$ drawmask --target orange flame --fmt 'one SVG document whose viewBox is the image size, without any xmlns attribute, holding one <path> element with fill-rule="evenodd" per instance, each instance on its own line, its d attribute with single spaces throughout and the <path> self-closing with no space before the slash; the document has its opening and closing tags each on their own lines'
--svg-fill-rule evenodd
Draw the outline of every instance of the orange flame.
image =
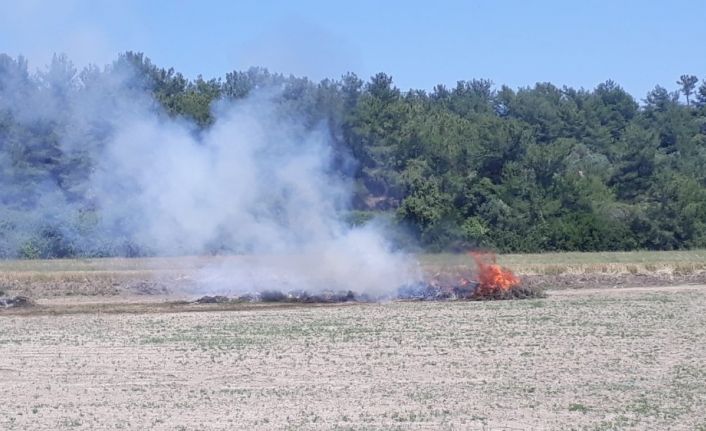
<svg viewBox="0 0 706 431">
<path fill-rule="evenodd" d="M 488 252 L 469 252 L 469 254 L 474 260 L 478 269 L 478 273 L 477 277 L 478 285 L 476 293 L 479 295 L 488 295 L 498 291 L 506 291 L 520 284 L 520 279 L 509 270 L 496 263 L 495 255 Z"/>
</svg>

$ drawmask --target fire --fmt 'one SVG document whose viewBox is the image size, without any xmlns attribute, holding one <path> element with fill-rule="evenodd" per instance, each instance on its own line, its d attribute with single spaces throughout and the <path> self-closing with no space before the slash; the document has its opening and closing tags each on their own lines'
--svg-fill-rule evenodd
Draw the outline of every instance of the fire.
<svg viewBox="0 0 706 431">
<path fill-rule="evenodd" d="M 505 292 L 520 284 L 520 279 L 509 270 L 496 263 L 496 259 L 494 253 L 484 252 L 469 252 L 469 254 L 474 260 L 477 266 L 478 273 L 477 278 L 478 284 L 475 294 L 481 296 L 488 296 L 497 293 Z"/>
</svg>

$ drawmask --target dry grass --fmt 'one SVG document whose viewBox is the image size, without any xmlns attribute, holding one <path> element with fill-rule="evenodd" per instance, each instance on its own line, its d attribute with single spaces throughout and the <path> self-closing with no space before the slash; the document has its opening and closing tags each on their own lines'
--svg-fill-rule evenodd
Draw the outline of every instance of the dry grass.
<svg viewBox="0 0 706 431">
<path fill-rule="evenodd" d="M 601 252 L 589 253 L 577 252 L 526 254 L 510 254 L 498 255 L 498 262 L 519 272 L 535 269 L 554 272 L 562 268 L 584 268 L 607 271 L 612 267 L 622 267 L 627 269 L 631 266 L 642 267 L 652 270 L 665 266 L 682 266 L 686 268 L 706 268 L 706 250 L 692 250 L 690 251 L 645 251 L 623 252 Z M 31 273 L 35 274 L 63 272 L 70 273 L 100 273 L 190 270 L 196 269 L 219 262 L 226 263 L 231 260 L 249 260 L 251 256 L 213 256 L 209 257 L 121 258 L 76 259 L 30 260 L 0 260 L 0 273 Z M 424 267 L 435 268 L 472 264 L 472 260 L 464 254 L 428 254 L 419 256 L 420 261 Z M 259 255 L 259 259 L 268 259 Z"/>
<path fill-rule="evenodd" d="M 245 308 L 227 311 L 200 306 L 209 313 L 178 312 L 120 313 L 90 312 L 79 314 L 21 316 L 0 314 L 0 429 L 205 429 L 473 429 L 553 429 L 600 430 L 623 429 L 703 429 L 706 425 L 706 312 L 706 287 L 688 287 L 554 291 L 546 300 L 445 303 L 392 303 L 309 307 Z M 67 305 L 81 298 L 66 298 Z"/>
<path fill-rule="evenodd" d="M 21 294 L 37 298 L 59 296 L 107 296 L 125 293 L 163 293 L 169 289 L 176 288 L 188 283 L 188 275 L 208 264 L 216 264 L 227 258 L 211 257 L 181 257 L 177 258 L 143 258 L 65 259 L 41 260 L 10 260 L 0 261 L 0 289 L 10 294 Z"/>
<path fill-rule="evenodd" d="M 158 271 L 182 269 L 193 269 L 202 267 L 208 264 L 235 259 L 243 259 L 243 257 L 227 257 L 210 256 L 206 257 L 167 257 L 145 258 L 108 258 L 74 259 L 22 260 L 0 260 L 0 271 L 17 272 L 47 273 L 62 272 L 112 272 L 135 271 Z"/>
<path fill-rule="evenodd" d="M 660 272 L 679 274 L 689 274 L 706 271 L 706 250 L 693 250 L 689 251 L 645 251 L 623 252 L 604 252 L 586 253 L 574 252 L 531 254 L 512 254 L 498 255 L 498 263 L 508 267 L 519 274 L 526 275 L 594 274 L 649 274 Z M 437 254 L 421 256 L 422 267 L 431 270 L 445 270 L 472 265 L 472 260 L 464 254 Z"/>
<path fill-rule="evenodd" d="M 152 294 L 188 290 L 192 285 L 194 272 L 208 265 L 227 265 L 229 261 L 240 261 L 287 258 L 272 256 L 232 256 L 228 257 L 191 257 L 127 259 L 123 258 L 95 259 L 20 260 L 0 261 L 0 290 L 12 295 L 25 295 L 33 298 L 94 295 L 105 296 L 127 293 Z M 569 253 L 558 253 L 515 255 L 498 255 L 498 262 L 512 269 L 531 285 L 543 288 L 617 286 L 662 285 L 706 282 L 706 250 L 661 252 Z M 466 272 L 473 264 L 468 255 L 436 254 L 418 256 L 422 267 L 429 274 L 443 273 L 450 274 Z"/>
</svg>

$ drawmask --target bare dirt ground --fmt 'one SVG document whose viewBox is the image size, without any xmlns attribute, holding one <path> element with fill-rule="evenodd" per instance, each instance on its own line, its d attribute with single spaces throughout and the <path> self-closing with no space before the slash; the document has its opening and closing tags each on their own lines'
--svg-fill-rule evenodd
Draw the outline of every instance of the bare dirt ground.
<svg viewBox="0 0 706 431">
<path fill-rule="evenodd" d="M 556 429 L 599 430 L 622 429 L 706 429 L 706 285 L 550 291 L 546 299 L 493 302 L 401 302 L 315 306 L 212 305 L 165 302 L 166 297 L 122 293 L 105 298 L 98 296 L 47 296 L 31 311 L 7 310 L 0 313 L 0 429 L 406 429 Z"/>
</svg>

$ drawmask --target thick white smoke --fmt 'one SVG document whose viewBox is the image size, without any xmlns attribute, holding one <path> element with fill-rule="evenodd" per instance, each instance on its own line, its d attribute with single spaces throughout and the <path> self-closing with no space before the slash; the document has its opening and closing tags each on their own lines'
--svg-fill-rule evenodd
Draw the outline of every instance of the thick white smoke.
<svg viewBox="0 0 706 431">
<path fill-rule="evenodd" d="M 59 144 L 64 155 L 92 161 L 87 178 L 72 178 L 69 172 L 60 188 L 51 176 L 33 184 L 31 192 L 40 196 L 30 211 L 27 206 L 12 213 L 14 237 L 3 239 L 8 254 L 22 247 L 45 224 L 56 226 L 79 254 L 128 243 L 152 255 L 196 255 L 217 252 L 238 257 L 216 260 L 196 276 L 197 293 L 243 293 L 267 290 L 303 290 L 313 293 L 325 290 L 347 290 L 379 297 L 415 281 L 417 269 L 413 259 L 393 251 L 375 224 L 352 228 L 340 220 L 350 201 L 350 180 L 332 170 L 331 131 L 324 126 L 312 129 L 278 102 L 277 89 L 260 90 L 247 99 L 220 103 L 213 107 L 215 123 L 206 130 L 199 130 L 188 121 L 166 117 L 144 91 L 130 86 L 135 80 L 130 71 L 87 69 L 74 80 L 65 78 L 76 73 L 60 57 L 40 79 L 39 91 L 22 93 L 28 77 L 5 78 L 0 105 L 14 120 L 30 128 L 37 124 L 60 124 Z M 0 166 L 12 173 L 9 152 L 0 151 Z M 66 183 L 76 184 L 75 197 L 67 198 Z M 3 185 L 19 188 L 19 183 Z"/>
<path fill-rule="evenodd" d="M 197 139 L 187 125 L 143 115 L 124 120 L 104 150 L 92 182 L 96 199 L 107 223 L 129 223 L 129 229 L 141 243 L 162 254 L 183 254 L 221 247 L 246 255 L 241 259 L 231 259 L 203 270 L 198 281 L 204 292 L 242 293 L 268 289 L 319 291 L 327 289 L 346 290 L 378 296 L 393 292 L 399 287 L 413 281 L 417 269 L 408 257 L 392 252 L 388 243 L 374 225 L 350 229 L 339 218 L 351 198 L 348 181 L 330 172 L 331 154 L 328 130 L 307 131 L 295 120 L 282 115 L 269 97 L 262 95 L 218 107 L 216 123 Z"/>
</svg>

